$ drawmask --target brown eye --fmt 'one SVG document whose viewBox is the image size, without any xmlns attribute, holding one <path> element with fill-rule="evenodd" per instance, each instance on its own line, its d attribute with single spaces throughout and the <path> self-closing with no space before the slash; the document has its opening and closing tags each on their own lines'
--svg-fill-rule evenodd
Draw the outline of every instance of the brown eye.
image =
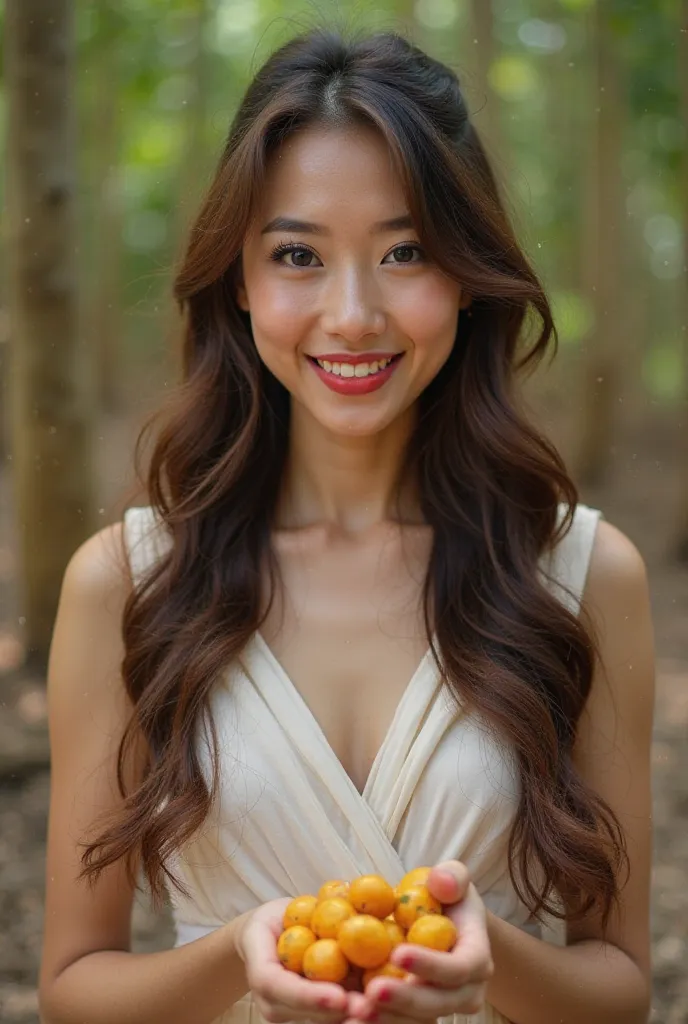
<svg viewBox="0 0 688 1024">
<path fill-rule="evenodd" d="M 310 266 L 310 261 L 313 257 L 313 254 L 307 250 L 292 250 L 293 263 L 297 266 Z"/>
<path fill-rule="evenodd" d="M 316 255 L 312 251 L 304 247 L 293 244 L 280 244 L 273 249 L 270 254 L 270 258 L 276 262 L 286 266 L 308 269 L 315 265 L 309 261 Z M 290 255 L 294 258 L 291 262 L 286 262 L 285 256 Z"/>
<path fill-rule="evenodd" d="M 424 255 L 422 249 L 416 245 L 406 244 L 395 247 L 388 256 L 395 256 L 394 262 L 400 265 L 409 265 L 416 263 L 423 262 Z M 413 253 L 419 254 L 419 259 L 413 259 Z"/>
</svg>

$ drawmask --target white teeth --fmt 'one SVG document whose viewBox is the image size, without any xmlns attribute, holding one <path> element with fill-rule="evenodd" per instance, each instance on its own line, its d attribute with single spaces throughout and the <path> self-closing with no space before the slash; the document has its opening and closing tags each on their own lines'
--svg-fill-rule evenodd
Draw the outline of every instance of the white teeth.
<svg viewBox="0 0 688 1024">
<path fill-rule="evenodd" d="M 355 377 L 362 378 L 381 371 L 391 363 L 392 359 L 389 358 L 369 363 L 361 363 L 353 364 L 344 362 L 342 363 L 331 363 L 327 360 L 315 359 L 318 363 L 326 372 L 347 378 Z"/>
</svg>

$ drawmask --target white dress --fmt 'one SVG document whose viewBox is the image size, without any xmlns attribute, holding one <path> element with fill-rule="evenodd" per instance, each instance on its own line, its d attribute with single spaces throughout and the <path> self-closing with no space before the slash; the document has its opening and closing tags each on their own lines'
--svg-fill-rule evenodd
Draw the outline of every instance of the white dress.
<svg viewBox="0 0 688 1024">
<path fill-rule="evenodd" d="M 220 796 L 201 832 L 169 864 L 191 892 L 191 900 L 171 892 L 177 946 L 199 938 L 243 912 L 272 899 L 317 891 L 323 880 L 377 872 L 394 884 L 411 868 L 455 858 L 465 863 L 486 906 L 500 917 L 551 942 L 563 943 L 563 926 L 554 919 L 546 929 L 532 921 L 509 880 L 506 847 L 519 796 L 519 782 L 511 757 L 476 716 L 466 713 L 449 700 L 428 650 L 407 686 L 361 795 L 349 778 L 314 717 L 261 635 L 257 633 L 212 691 L 211 706 L 221 753 Z M 600 511 L 579 504 L 571 530 L 541 567 L 555 581 L 547 585 L 576 614 L 578 610 Z M 150 507 L 135 507 L 124 513 L 125 536 L 135 581 L 141 579 L 170 541 Z M 261 1024 L 250 993 L 220 1017 L 214 1024 Z M 506 1020 L 489 1005 L 480 1015 L 453 1017 L 453 1024 L 501 1024 Z M 208 745 L 199 741 L 202 763 L 210 779 Z"/>
</svg>

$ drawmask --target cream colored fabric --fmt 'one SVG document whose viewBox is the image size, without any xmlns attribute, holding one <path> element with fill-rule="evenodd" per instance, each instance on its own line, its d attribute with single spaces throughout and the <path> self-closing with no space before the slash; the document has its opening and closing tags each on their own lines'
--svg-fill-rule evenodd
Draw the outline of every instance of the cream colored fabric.
<svg viewBox="0 0 688 1024">
<path fill-rule="evenodd" d="M 549 941 L 563 942 L 563 928 L 556 922 L 542 933 L 517 897 L 509 879 L 506 854 L 510 827 L 518 804 L 519 784 L 511 754 L 497 743 L 484 722 L 454 706 L 442 685 L 429 650 L 408 684 L 361 796 L 347 775 L 309 709 L 259 633 L 254 635 L 237 664 L 231 666 L 212 692 L 211 710 L 221 750 L 221 793 L 203 831 L 170 864 L 194 894 L 189 901 L 173 894 L 178 945 L 194 940 L 254 906 L 278 897 L 316 891 L 323 880 L 377 871 L 395 884 L 409 868 L 452 858 L 465 862 L 486 905 L 497 915 Z M 578 609 L 600 512 L 578 505 L 572 529 L 541 568 L 555 594 L 575 613 Z M 125 532 L 135 580 L 140 580 L 169 542 L 149 507 L 130 508 L 125 515 Z M 249 995 L 220 1018 L 222 1024 L 261 1024 Z M 454 1018 L 454 1024 L 499 1024 L 505 1019 L 490 1007 L 481 1015 Z M 205 771 L 209 774 L 209 749 L 201 730 L 197 738 Z"/>
</svg>

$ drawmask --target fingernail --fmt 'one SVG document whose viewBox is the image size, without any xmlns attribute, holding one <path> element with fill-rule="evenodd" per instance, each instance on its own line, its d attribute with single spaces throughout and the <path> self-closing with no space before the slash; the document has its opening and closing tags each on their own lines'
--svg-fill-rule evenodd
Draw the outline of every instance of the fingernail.
<svg viewBox="0 0 688 1024">
<path fill-rule="evenodd" d="M 321 997 L 318 1001 L 319 1007 L 323 1009 L 329 1009 L 331 1005 L 330 997 Z"/>
<path fill-rule="evenodd" d="M 399 965 L 403 968 L 407 970 L 411 970 L 415 963 L 415 959 L 412 955 L 407 955 L 399 958 Z"/>
<path fill-rule="evenodd" d="M 392 996 L 391 991 L 387 988 L 382 988 L 379 992 L 378 997 L 379 1002 L 389 1002 Z"/>
</svg>

